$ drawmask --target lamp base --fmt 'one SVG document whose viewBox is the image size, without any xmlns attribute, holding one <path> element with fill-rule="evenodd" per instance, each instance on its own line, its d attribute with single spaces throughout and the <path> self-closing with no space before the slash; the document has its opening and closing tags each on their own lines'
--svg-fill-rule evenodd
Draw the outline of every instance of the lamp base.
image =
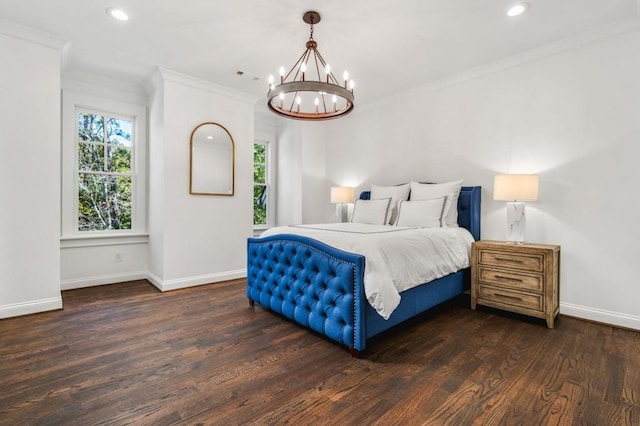
<svg viewBox="0 0 640 426">
<path fill-rule="evenodd" d="M 348 204 L 345 204 L 341 203 L 336 205 L 336 215 L 340 222 L 348 222 Z"/>
<path fill-rule="evenodd" d="M 507 241 L 515 243 L 524 243 L 525 227 L 526 223 L 525 216 L 525 202 L 507 202 Z"/>
</svg>

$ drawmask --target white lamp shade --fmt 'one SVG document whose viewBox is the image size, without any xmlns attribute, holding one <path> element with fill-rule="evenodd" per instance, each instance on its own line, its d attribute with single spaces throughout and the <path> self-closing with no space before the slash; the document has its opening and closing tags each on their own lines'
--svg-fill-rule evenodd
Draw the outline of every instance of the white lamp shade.
<svg viewBox="0 0 640 426">
<path fill-rule="evenodd" d="M 350 187 L 331 187 L 331 203 L 337 204 L 350 203 L 354 202 L 354 188 Z"/>
<path fill-rule="evenodd" d="M 494 181 L 493 199 L 501 201 L 537 201 L 538 197 L 538 176 L 529 174 L 511 174 L 509 175 L 496 175 Z"/>
</svg>

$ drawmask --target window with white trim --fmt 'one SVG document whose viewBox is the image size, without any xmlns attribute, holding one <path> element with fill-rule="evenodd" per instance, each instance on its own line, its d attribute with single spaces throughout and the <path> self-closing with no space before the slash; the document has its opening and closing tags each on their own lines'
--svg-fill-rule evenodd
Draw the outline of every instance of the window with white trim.
<svg viewBox="0 0 640 426">
<path fill-rule="evenodd" d="M 142 106 L 72 93 L 63 95 L 63 171 L 62 186 L 63 214 L 62 233 L 63 238 L 128 235 L 145 233 L 145 123 L 146 109 Z"/>
<path fill-rule="evenodd" d="M 77 180 L 78 184 L 77 199 L 78 206 L 77 215 L 77 231 L 91 231 L 131 230 L 132 202 L 135 191 L 134 175 L 135 163 L 133 132 L 135 125 L 135 117 L 115 116 L 105 112 L 92 111 L 85 108 L 76 108 L 77 126 L 76 138 L 77 146 Z"/>
<path fill-rule="evenodd" d="M 270 166 L 271 160 L 270 143 L 263 141 L 255 141 L 254 146 L 253 155 L 254 159 L 253 164 L 253 179 L 254 183 L 253 188 L 253 224 L 255 228 L 264 228 L 272 225 L 272 205 L 271 187 Z"/>
</svg>

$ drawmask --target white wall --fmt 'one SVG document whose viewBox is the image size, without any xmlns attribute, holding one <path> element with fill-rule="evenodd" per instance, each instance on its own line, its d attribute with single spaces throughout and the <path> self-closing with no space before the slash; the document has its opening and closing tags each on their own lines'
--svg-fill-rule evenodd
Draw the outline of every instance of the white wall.
<svg viewBox="0 0 640 426">
<path fill-rule="evenodd" d="M 505 236 L 505 204 L 492 200 L 493 175 L 503 173 L 536 173 L 540 175 L 540 201 L 527 206 L 527 241 L 561 245 L 561 313 L 640 329 L 640 287 L 636 282 L 640 272 L 639 227 L 634 224 L 640 205 L 638 193 L 640 146 L 640 33 L 634 32 L 578 47 L 546 57 L 535 51 L 535 60 L 522 60 L 490 67 L 409 93 L 330 124 L 327 136 L 327 179 L 342 184 L 356 184 L 366 190 L 370 184 L 395 184 L 411 180 L 442 181 L 463 178 L 466 184 L 483 186 L 482 238 L 503 240 Z"/>
<path fill-rule="evenodd" d="M 149 87 L 149 111 L 148 176 L 147 207 L 148 215 L 147 225 L 149 234 L 148 255 L 148 274 L 153 277 L 154 282 L 161 286 L 164 279 L 164 229 L 165 217 L 164 213 L 165 195 L 165 151 L 164 146 L 165 142 L 164 127 L 164 81 L 160 72 L 154 74 Z"/>
<path fill-rule="evenodd" d="M 330 204 L 330 185 L 326 178 L 326 171 L 327 161 L 326 154 L 327 126 L 322 123 L 304 122 L 302 126 L 302 197 L 302 223 L 316 223 L 335 222 L 335 206 Z"/>
<path fill-rule="evenodd" d="M 278 161 L 277 170 L 277 206 L 276 225 L 301 224 L 302 222 L 302 123 L 297 121 L 278 119 L 277 128 L 277 149 L 276 149 Z"/>
<path fill-rule="evenodd" d="M 0 23 L 0 57 L 7 58 L 0 67 L 0 144 L 2 151 L 0 158 L 0 197 L 2 201 L 0 212 L 0 318 L 62 308 L 60 288 L 60 180 L 60 62 L 62 43 L 55 40 L 48 40 L 40 33 L 31 34 L 29 30 Z"/>
<path fill-rule="evenodd" d="M 304 223 L 318 223 L 333 222 L 337 220 L 335 206 L 328 204 L 330 200 L 330 187 L 334 186 L 326 178 L 326 151 L 327 127 L 326 122 L 318 123 L 278 119 L 278 195 L 277 200 L 278 210 L 277 225 L 284 225 Z"/>
<path fill-rule="evenodd" d="M 151 281 L 162 290 L 167 290 L 246 276 L 246 238 L 252 236 L 252 213 L 253 111 L 255 99 L 207 82 L 162 69 L 155 78 L 150 115 L 150 190 L 149 194 L 150 250 L 149 272 Z M 235 196 L 189 195 L 189 141 L 192 130 L 200 123 L 210 121 L 221 124 L 232 134 L 235 144 Z"/>
<path fill-rule="evenodd" d="M 147 278 L 148 241 L 146 236 L 125 238 L 125 243 L 118 238 L 79 240 L 64 240 L 60 249 L 60 265 L 61 277 L 60 288 L 63 290 L 130 281 Z"/>
</svg>

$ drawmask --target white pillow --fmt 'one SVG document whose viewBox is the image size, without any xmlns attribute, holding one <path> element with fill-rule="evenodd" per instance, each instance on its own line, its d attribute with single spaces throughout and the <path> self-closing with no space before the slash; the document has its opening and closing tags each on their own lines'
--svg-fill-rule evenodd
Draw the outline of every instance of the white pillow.
<svg viewBox="0 0 640 426">
<path fill-rule="evenodd" d="M 387 199 L 371 200 L 365 200 L 357 199 L 355 202 L 351 222 L 356 223 L 360 223 L 380 225 L 385 225 L 387 222 L 387 215 L 391 198 L 385 198 Z"/>
<path fill-rule="evenodd" d="M 437 199 L 418 201 L 401 201 L 399 207 L 398 219 L 396 223 L 397 226 L 405 226 L 430 228 L 442 226 L 442 215 L 445 203 L 446 197 L 437 198 Z"/>
<path fill-rule="evenodd" d="M 458 227 L 457 218 L 458 214 L 457 209 L 458 200 L 463 181 L 459 180 L 445 183 L 435 184 L 426 184 L 415 182 L 411 182 L 411 187 L 410 200 L 415 201 L 428 200 L 443 197 L 447 197 L 443 211 L 443 226 L 450 227 Z"/>
<path fill-rule="evenodd" d="M 370 199 L 380 199 L 391 198 L 388 223 L 392 225 L 395 223 L 397 216 L 398 206 L 401 201 L 405 201 L 409 199 L 410 185 L 409 183 L 396 186 L 385 186 L 371 185 Z"/>
</svg>

